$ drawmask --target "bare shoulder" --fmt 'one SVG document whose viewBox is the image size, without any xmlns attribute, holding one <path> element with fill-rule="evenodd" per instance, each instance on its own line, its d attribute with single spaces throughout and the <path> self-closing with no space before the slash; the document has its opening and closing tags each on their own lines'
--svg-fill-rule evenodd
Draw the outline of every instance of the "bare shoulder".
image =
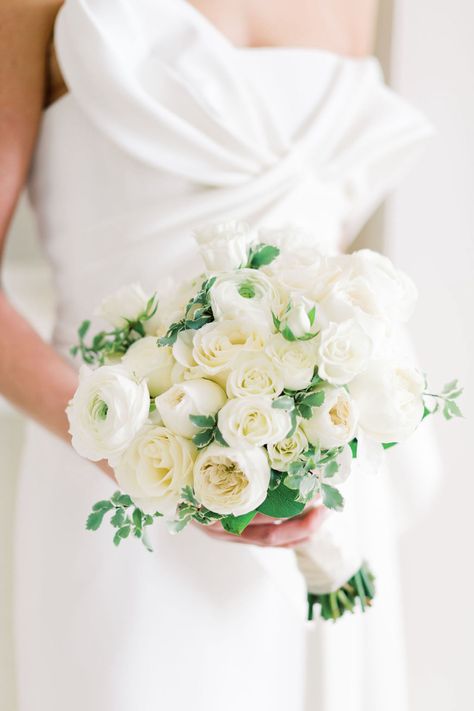
<svg viewBox="0 0 474 711">
<path fill-rule="evenodd" d="M 46 64 L 47 50 L 53 30 L 54 20 L 62 2 L 58 0 L 1 0 L 0 5 L 0 247 L 27 173 L 35 141 L 45 94 L 47 69 Z"/>
</svg>

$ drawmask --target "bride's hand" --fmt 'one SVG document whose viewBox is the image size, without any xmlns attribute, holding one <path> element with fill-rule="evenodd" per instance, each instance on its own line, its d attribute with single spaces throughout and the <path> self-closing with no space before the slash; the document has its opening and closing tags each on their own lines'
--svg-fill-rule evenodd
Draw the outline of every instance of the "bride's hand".
<svg viewBox="0 0 474 711">
<path fill-rule="evenodd" d="M 327 509 L 321 506 L 309 509 L 301 515 L 291 519 L 283 520 L 276 520 L 262 514 L 258 514 L 240 536 L 231 534 L 225 531 L 220 522 L 205 526 L 197 524 L 202 531 L 216 540 L 226 541 L 243 544 L 249 544 L 266 547 L 293 547 L 305 542 L 319 527 L 327 515 Z"/>
</svg>

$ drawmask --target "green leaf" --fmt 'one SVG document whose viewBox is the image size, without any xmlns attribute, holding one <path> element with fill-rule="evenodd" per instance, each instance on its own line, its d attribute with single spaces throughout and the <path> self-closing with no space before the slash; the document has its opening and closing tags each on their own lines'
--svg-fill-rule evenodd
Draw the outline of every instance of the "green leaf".
<svg viewBox="0 0 474 711">
<path fill-rule="evenodd" d="M 277 488 L 268 492 L 267 497 L 258 509 L 259 512 L 275 518 L 289 518 L 298 515 L 304 508 L 304 503 L 296 501 L 296 497 L 295 492 L 286 487 L 283 482 Z"/>
<path fill-rule="evenodd" d="M 121 508 L 117 508 L 110 520 L 110 522 L 114 527 L 119 528 L 124 524 L 126 518 L 124 510 Z"/>
<path fill-rule="evenodd" d="M 255 516 L 257 513 L 257 511 L 251 511 L 251 512 L 238 516 L 229 515 L 221 519 L 221 523 L 225 530 L 232 534 L 239 535 L 242 533 Z"/>
<path fill-rule="evenodd" d="M 443 389 L 442 392 L 443 395 L 447 395 L 454 391 L 458 389 L 458 380 L 456 379 L 446 384 Z"/>
<path fill-rule="evenodd" d="M 141 510 L 137 508 L 135 508 L 132 515 L 132 520 L 135 526 L 139 529 L 141 529 L 143 524 L 143 514 Z"/>
<path fill-rule="evenodd" d="M 281 323 L 281 322 L 273 312 L 272 313 L 272 318 L 274 326 L 275 327 L 277 331 L 279 331 Z"/>
<path fill-rule="evenodd" d="M 280 332 L 283 337 L 290 342 L 293 342 L 297 340 L 296 336 L 295 336 L 290 328 L 286 325 Z"/>
<path fill-rule="evenodd" d="M 103 510 L 105 514 L 105 512 L 110 510 L 114 507 L 111 501 L 109 500 L 102 500 L 95 503 L 92 508 L 93 511 L 99 511 Z"/>
<path fill-rule="evenodd" d="M 340 467 L 339 463 L 335 460 L 333 460 L 328 463 L 324 469 L 324 477 L 327 478 L 331 478 L 339 471 Z"/>
<path fill-rule="evenodd" d="M 305 419 L 311 419 L 312 415 L 312 408 L 304 403 L 300 403 L 297 408 L 299 415 Z"/>
<path fill-rule="evenodd" d="M 206 429 L 193 436 L 192 440 L 195 445 L 199 450 L 210 445 L 213 440 L 214 434 L 213 429 Z"/>
<path fill-rule="evenodd" d="M 125 524 L 127 525 L 122 526 L 117 532 L 120 537 L 120 538 L 124 539 L 128 537 L 130 533 L 131 529 L 131 528 L 130 524 Z"/>
<path fill-rule="evenodd" d="M 310 322 L 310 325 L 313 326 L 314 324 L 316 313 L 316 308 L 317 307 L 313 306 L 307 315 Z"/>
<path fill-rule="evenodd" d="M 451 400 L 447 400 L 446 403 L 446 407 L 449 411 L 452 416 L 459 417 L 463 417 L 463 415 L 459 407 L 455 401 Z"/>
<path fill-rule="evenodd" d="M 86 320 L 81 323 L 81 324 L 78 330 L 78 335 L 81 340 L 84 338 L 91 324 L 90 320 Z"/>
<path fill-rule="evenodd" d="M 258 269 L 271 263 L 279 256 L 280 252 L 279 248 L 272 245 L 261 244 L 252 249 L 250 256 L 249 267 L 254 269 Z"/>
<path fill-rule="evenodd" d="M 219 444 L 224 447 L 228 447 L 229 446 L 222 435 L 222 434 L 218 427 L 215 427 L 213 434 L 214 436 L 215 441 Z"/>
<path fill-rule="evenodd" d="M 323 390 L 307 395 L 301 400 L 302 404 L 307 405 L 311 407 L 320 407 L 324 403 L 325 397 L 325 393 Z"/>
<path fill-rule="evenodd" d="M 342 496 L 339 491 L 335 488 L 327 484 L 321 484 L 321 488 L 323 503 L 326 508 L 341 512 L 343 510 L 344 504 L 344 500 Z"/>
<path fill-rule="evenodd" d="M 357 458 L 358 443 L 357 438 L 355 438 L 349 442 L 349 445 L 351 449 L 353 458 Z"/>
<path fill-rule="evenodd" d="M 192 423 L 198 427 L 206 429 L 213 428 L 216 422 L 216 418 L 212 416 L 194 415 L 190 415 L 189 418 Z"/>
<path fill-rule="evenodd" d="M 95 531 L 101 526 L 106 510 L 102 509 L 102 510 L 92 512 L 88 517 L 86 523 L 86 529 L 91 531 Z"/>
<path fill-rule="evenodd" d="M 294 399 L 290 396 L 281 396 L 272 401 L 272 408 L 278 409 L 289 410 L 293 410 L 294 406 Z"/>
<path fill-rule="evenodd" d="M 397 445 L 399 443 L 395 442 L 391 442 L 389 443 L 383 443 L 382 445 L 384 449 L 388 449 L 392 447 Z"/>
</svg>

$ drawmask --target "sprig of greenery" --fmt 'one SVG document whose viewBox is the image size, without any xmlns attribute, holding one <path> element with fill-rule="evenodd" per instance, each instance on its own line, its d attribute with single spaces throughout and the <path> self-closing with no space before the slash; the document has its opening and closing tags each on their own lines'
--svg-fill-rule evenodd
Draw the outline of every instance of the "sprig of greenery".
<svg viewBox="0 0 474 711">
<path fill-rule="evenodd" d="M 248 268 L 257 269 L 268 265 L 278 257 L 280 253 L 280 249 L 276 246 L 260 243 L 250 248 L 249 253 L 248 262 L 245 266 Z"/>
<path fill-rule="evenodd" d="M 322 381 L 316 370 L 312 380 L 306 389 L 298 391 L 284 390 L 282 395 L 274 400 L 272 404 L 273 408 L 286 410 L 290 415 L 291 421 L 291 428 L 286 437 L 291 437 L 294 433 L 297 426 L 297 417 L 299 416 L 305 419 L 311 419 L 313 408 L 321 406 L 324 402 L 325 398 L 325 394 L 323 390 L 316 388 Z"/>
<path fill-rule="evenodd" d="M 188 303 L 185 309 L 184 316 L 180 321 L 171 324 L 165 336 L 158 339 L 158 346 L 169 346 L 175 343 L 180 332 L 186 330 L 197 330 L 214 320 L 210 299 L 210 291 L 216 280 L 215 276 L 203 282 L 199 291 Z"/>
<path fill-rule="evenodd" d="M 365 562 L 354 576 L 345 584 L 337 590 L 331 593 L 323 594 L 316 594 L 308 593 L 308 620 L 312 620 L 314 616 L 314 605 L 320 605 L 320 616 L 325 620 L 331 620 L 335 621 L 340 618 L 347 612 L 354 613 L 357 604 L 364 613 L 371 605 L 375 595 L 374 576 Z"/>
<path fill-rule="evenodd" d="M 180 532 L 193 520 L 203 525 L 209 525 L 225 517 L 209 510 L 198 502 L 194 495 L 192 487 L 187 486 L 182 489 L 181 496 L 182 500 L 178 506 L 176 519 L 168 524 L 169 530 L 174 533 Z"/>
<path fill-rule="evenodd" d="M 445 419 L 449 420 L 455 417 L 464 417 L 456 400 L 462 395 L 463 389 L 459 384 L 457 379 L 446 384 L 440 394 L 425 392 L 425 397 L 431 398 L 434 403 L 430 408 L 426 403 L 423 417 L 432 415 L 441 410 Z"/>
<path fill-rule="evenodd" d="M 285 486 L 298 492 L 296 500 L 302 503 L 307 503 L 317 494 L 321 494 L 324 506 L 337 511 L 343 511 L 344 500 L 338 489 L 327 483 L 339 470 L 340 466 L 337 460 L 343 448 L 339 447 L 328 450 L 323 450 L 310 444 L 308 449 L 294 462 L 289 465 L 288 473 L 283 480 Z"/>
<path fill-rule="evenodd" d="M 148 551 L 153 551 L 146 536 L 146 527 L 152 525 L 155 518 L 161 517 L 162 513 L 156 512 L 152 515 L 144 513 L 142 510 L 135 506 L 131 497 L 117 490 L 109 499 L 100 501 L 94 504 L 86 522 L 86 529 L 92 531 L 97 531 L 102 524 L 106 513 L 111 512 L 110 523 L 116 530 L 113 540 L 113 543 L 117 546 L 125 539 L 132 535 L 141 540 Z"/>
<path fill-rule="evenodd" d="M 192 441 L 198 449 L 202 449 L 210 445 L 214 441 L 215 441 L 222 446 L 227 447 L 228 445 L 224 439 L 217 425 L 217 416 L 212 416 L 190 415 L 189 418 L 193 424 L 200 428 L 200 432 L 193 436 Z"/>
<path fill-rule="evenodd" d="M 91 365 L 102 365 L 110 358 L 123 355 L 133 343 L 146 335 L 144 324 L 154 316 L 158 307 L 158 302 L 155 294 L 148 300 L 145 310 L 134 320 L 124 319 L 125 326 L 108 331 L 100 331 L 93 337 L 90 346 L 84 341 L 91 324 L 90 320 L 83 321 L 78 330 L 78 343 L 70 348 L 70 352 L 73 357 L 79 354 L 85 363 Z"/>
</svg>

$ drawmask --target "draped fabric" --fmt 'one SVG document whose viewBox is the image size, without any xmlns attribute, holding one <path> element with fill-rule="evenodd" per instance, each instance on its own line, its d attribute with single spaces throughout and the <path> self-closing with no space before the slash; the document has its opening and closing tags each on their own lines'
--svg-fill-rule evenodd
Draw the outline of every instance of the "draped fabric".
<svg viewBox="0 0 474 711">
<path fill-rule="evenodd" d="M 345 249 L 363 222 L 418 155 L 431 131 L 424 117 L 385 86 L 375 58 L 353 59 L 312 48 L 236 48 L 185 0 L 66 0 L 56 22 L 55 45 L 69 93 L 45 111 L 28 184 L 44 248 L 51 264 L 57 296 L 57 316 L 52 344 L 66 356 L 80 320 L 90 316 L 102 296 L 132 280 L 163 293 L 171 281 L 199 273 L 202 269 L 191 231 L 206 221 L 235 217 L 261 227 L 295 223 L 326 251 Z M 114 711 L 165 708 L 203 710 L 254 708 L 263 711 L 339 711 L 347 706 L 356 711 L 402 711 L 405 707 L 392 497 L 387 477 L 361 479 L 357 504 L 360 533 L 379 576 L 379 601 L 370 615 L 343 620 L 339 625 L 304 624 L 305 592 L 291 552 L 217 543 L 195 528 L 173 537 L 163 530 L 156 531 L 155 554 L 149 555 L 133 544 L 114 551 L 107 529 L 93 536 L 83 529 L 90 503 L 109 494 L 112 485 L 67 447 L 32 425 L 27 439 L 19 495 L 17 541 L 17 648 L 21 711 Z"/>
</svg>

